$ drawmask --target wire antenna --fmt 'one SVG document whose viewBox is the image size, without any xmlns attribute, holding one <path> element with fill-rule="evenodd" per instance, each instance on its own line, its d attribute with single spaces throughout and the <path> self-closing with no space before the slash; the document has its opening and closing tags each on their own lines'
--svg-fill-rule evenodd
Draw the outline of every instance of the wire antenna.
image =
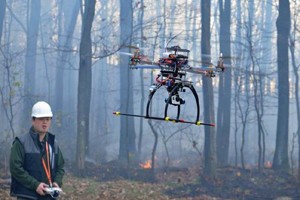
<svg viewBox="0 0 300 200">
<path fill-rule="evenodd" d="M 184 31 L 181 31 L 181 32 L 175 35 L 168 40 L 169 41 L 164 43 L 166 43 L 165 46 L 165 53 L 167 50 L 167 48 L 170 42 L 182 33 Z"/>
</svg>

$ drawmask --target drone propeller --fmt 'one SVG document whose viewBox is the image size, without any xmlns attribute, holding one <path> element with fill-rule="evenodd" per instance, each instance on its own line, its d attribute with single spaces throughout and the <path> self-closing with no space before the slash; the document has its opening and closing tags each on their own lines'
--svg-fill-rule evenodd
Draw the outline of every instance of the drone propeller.
<svg viewBox="0 0 300 200">
<path fill-rule="evenodd" d="M 135 49 L 141 49 L 139 47 L 132 45 L 127 45 L 124 47 Z"/>
<path fill-rule="evenodd" d="M 197 63 L 205 65 L 213 65 L 213 63 L 208 61 L 203 61 L 193 60 L 189 60 L 189 63 L 193 62 L 191 63 Z"/>
<path fill-rule="evenodd" d="M 135 56 L 134 55 L 133 53 L 125 52 L 118 52 L 118 54 L 131 56 Z"/>
<path fill-rule="evenodd" d="M 206 67 L 205 65 L 205 67 L 201 66 L 194 66 L 189 68 L 195 71 L 220 71 L 219 69 L 214 66 L 210 66 Z"/>
<path fill-rule="evenodd" d="M 240 58 L 236 56 L 233 56 L 223 55 L 221 52 L 218 58 L 222 58 L 224 60 L 239 60 Z M 208 58 L 211 60 L 212 58 L 217 57 L 209 54 L 201 54 L 201 57 Z"/>
<path fill-rule="evenodd" d="M 138 46 L 130 45 L 126 45 L 125 47 L 129 49 L 131 49 L 136 52 L 139 51 L 146 51 L 150 48 L 146 47 L 140 47 L 137 45 Z"/>
<path fill-rule="evenodd" d="M 206 70 L 202 70 L 201 67 L 198 68 L 192 67 L 185 70 L 186 71 L 191 73 L 202 74 L 206 75 L 207 73 L 207 71 Z"/>
<path fill-rule="evenodd" d="M 140 55 L 140 48 L 136 46 L 130 45 L 126 45 L 125 47 L 130 49 L 134 49 L 135 50 L 131 53 L 127 52 L 123 52 L 119 51 L 118 53 L 122 55 L 127 55 L 132 57 L 136 57 Z"/>
<path fill-rule="evenodd" d="M 148 56 L 147 56 L 140 54 L 139 48 L 134 46 L 126 46 L 128 47 L 137 49 L 132 53 L 126 52 L 118 52 L 118 54 L 122 55 L 126 55 L 131 57 L 130 61 L 130 65 L 134 66 L 138 64 L 148 64 L 152 65 L 157 63 L 154 62 L 149 60 Z"/>
<path fill-rule="evenodd" d="M 186 71 L 199 74 L 204 74 L 206 76 L 211 77 L 215 77 L 217 72 L 223 72 L 225 69 L 223 61 L 222 57 L 221 59 L 220 57 L 216 66 L 211 63 L 205 63 L 205 66 L 195 66 L 191 67 L 191 65 Z"/>
</svg>

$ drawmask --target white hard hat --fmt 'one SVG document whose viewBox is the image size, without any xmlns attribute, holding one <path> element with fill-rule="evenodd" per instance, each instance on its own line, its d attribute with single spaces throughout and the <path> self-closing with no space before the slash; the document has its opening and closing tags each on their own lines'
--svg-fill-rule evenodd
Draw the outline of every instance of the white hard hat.
<svg viewBox="0 0 300 200">
<path fill-rule="evenodd" d="M 35 103 L 32 108 L 32 115 L 30 116 L 38 118 L 45 117 L 53 117 L 53 112 L 52 114 L 51 108 L 49 104 L 43 101 L 38 101 L 40 102 Z"/>
</svg>

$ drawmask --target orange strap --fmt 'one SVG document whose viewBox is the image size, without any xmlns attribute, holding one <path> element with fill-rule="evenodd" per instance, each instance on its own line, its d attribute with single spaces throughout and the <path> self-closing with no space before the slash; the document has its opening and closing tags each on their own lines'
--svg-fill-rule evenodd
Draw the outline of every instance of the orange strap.
<svg viewBox="0 0 300 200">
<path fill-rule="evenodd" d="M 50 162 L 49 155 L 49 151 L 48 142 L 46 142 L 46 156 L 48 167 L 46 164 L 44 159 L 42 157 L 42 163 L 47 177 L 50 185 L 50 187 L 52 187 L 51 172 Z"/>
</svg>

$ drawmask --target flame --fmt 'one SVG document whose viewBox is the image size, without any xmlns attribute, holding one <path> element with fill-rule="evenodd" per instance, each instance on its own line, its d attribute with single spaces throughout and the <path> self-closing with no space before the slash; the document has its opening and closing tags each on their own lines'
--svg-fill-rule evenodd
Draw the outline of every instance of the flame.
<svg viewBox="0 0 300 200">
<path fill-rule="evenodd" d="M 148 169 L 150 169 L 152 167 L 151 162 L 151 160 L 148 160 L 143 163 L 141 163 L 139 164 L 141 168 Z"/>
<path fill-rule="evenodd" d="M 266 162 L 265 163 L 265 168 L 272 168 L 272 162 L 268 161 Z"/>
</svg>

